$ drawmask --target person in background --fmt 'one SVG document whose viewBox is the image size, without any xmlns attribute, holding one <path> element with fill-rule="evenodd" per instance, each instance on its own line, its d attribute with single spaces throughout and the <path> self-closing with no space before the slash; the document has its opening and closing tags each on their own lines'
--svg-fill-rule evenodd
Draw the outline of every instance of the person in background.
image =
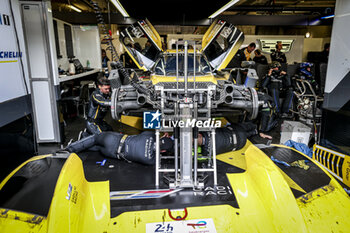
<svg viewBox="0 0 350 233">
<path fill-rule="evenodd" d="M 329 54 L 330 48 L 330 43 L 326 43 L 324 46 L 324 49 L 321 53 L 320 60 L 319 58 L 320 62 L 321 63 L 328 63 Z"/>
<path fill-rule="evenodd" d="M 106 54 L 106 52 L 103 48 L 101 51 L 102 61 L 102 68 L 104 72 L 104 76 L 107 77 L 109 76 L 108 66 L 108 62 L 110 61 Z"/>
<path fill-rule="evenodd" d="M 300 64 L 297 72 L 293 77 L 293 79 L 300 79 L 309 82 L 312 87 L 313 91 L 317 94 L 319 94 L 319 87 L 314 75 L 312 72 L 313 63 L 305 62 L 304 62 Z M 312 94 L 312 92 L 309 87 L 310 86 L 306 86 L 306 94 Z"/>
<path fill-rule="evenodd" d="M 91 94 L 88 111 L 86 123 L 87 132 L 90 134 L 98 134 L 104 131 L 113 131 L 112 127 L 103 120 L 105 116 L 111 105 L 110 94 L 110 81 L 104 77 L 101 73 L 97 83 L 99 87 Z"/>
<path fill-rule="evenodd" d="M 142 49 L 142 54 L 148 58 L 152 59 L 151 60 L 155 58 L 158 52 L 157 51 L 156 47 L 153 45 L 152 44 L 150 40 L 148 40 L 145 44 L 145 46 L 143 50 Z"/>
<path fill-rule="evenodd" d="M 101 51 L 102 61 L 102 66 L 103 68 L 107 68 L 108 66 L 108 62 L 110 61 L 106 54 L 106 52 L 103 48 Z"/>
<path fill-rule="evenodd" d="M 256 49 L 254 52 L 255 56 L 254 55 L 253 61 L 258 64 L 260 64 L 267 65 L 268 63 L 267 58 L 262 54 L 260 49 Z"/>
<path fill-rule="evenodd" d="M 122 61 L 124 68 L 138 68 L 136 64 L 134 62 L 126 50 L 120 57 L 121 62 Z M 134 56 L 137 57 L 136 51 L 140 51 L 141 47 L 139 43 L 132 44 L 130 43 L 126 45 L 126 47 L 131 49 L 131 54 L 132 52 Z M 138 49 L 136 49 L 136 44 L 137 46 Z"/>
<path fill-rule="evenodd" d="M 272 129 L 276 127 L 278 123 L 275 110 L 275 105 L 272 97 L 267 94 L 262 92 L 258 92 L 258 97 L 259 101 L 263 101 L 263 105 L 260 107 L 259 112 L 260 117 L 258 118 L 260 119 L 259 126 L 259 135 L 261 138 L 272 139 L 272 138 L 273 137 L 268 134 Z"/>
<path fill-rule="evenodd" d="M 261 87 L 263 88 L 267 88 L 270 96 L 272 96 L 276 108 L 276 112 L 283 117 L 289 117 L 289 111 L 291 107 L 293 98 L 293 88 L 291 79 L 286 73 L 286 72 L 281 70 L 281 63 L 274 61 L 271 65 L 271 67 L 268 73 L 264 79 L 263 79 Z M 280 101 L 280 97 L 279 99 L 280 92 L 285 93 L 285 97 L 281 107 Z"/>
<path fill-rule="evenodd" d="M 241 63 L 244 61 L 248 61 L 252 60 L 250 56 L 251 56 L 251 53 L 255 50 L 256 46 L 257 45 L 253 42 L 248 45 L 248 46 L 241 49 L 237 51 L 237 52 L 233 58 L 228 66 L 228 67 L 233 68 L 241 68 Z"/>
<path fill-rule="evenodd" d="M 287 59 L 284 53 L 281 51 L 283 47 L 282 42 L 277 42 L 276 47 L 275 45 L 276 50 L 271 54 L 271 60 L 272 62 L 276 61 L 282 64 L 283 63 L 287 63 Z"/>
</svg>

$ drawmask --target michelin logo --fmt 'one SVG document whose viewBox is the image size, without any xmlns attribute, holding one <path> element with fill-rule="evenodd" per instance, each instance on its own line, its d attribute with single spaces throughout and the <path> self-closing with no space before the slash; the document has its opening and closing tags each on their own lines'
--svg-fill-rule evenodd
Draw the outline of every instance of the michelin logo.
<svg viewBox="0 0 350 233">
<path fill-rule="evenodd" d="M 0 58 L 17 58 L 22 57 L 22 52 L 8 51 L 1 51 L 0 49 Z"/>
<path fill-rule="evenodd" d="M 144 112 L 143 115 L 143 128 L 146 129 L 160 129 L 161 127 L 161 114 L 158 109 L 155 113 L 155 111 Z"/>
</svg>

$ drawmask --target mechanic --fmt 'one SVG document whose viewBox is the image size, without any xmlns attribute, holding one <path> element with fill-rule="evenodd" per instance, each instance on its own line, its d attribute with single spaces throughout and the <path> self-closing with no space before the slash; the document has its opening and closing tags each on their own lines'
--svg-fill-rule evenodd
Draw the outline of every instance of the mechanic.
<svg viewBox="0 0 350 233">
<path fill-rule="evenodd" d="M 276 115 L 275 109 L 275 105 L 272 97 L 265 93 L 259 92 L 258 93 L 258 97 L 259 101 L 263 101 L 263 104 L 259 110 L 260 118 L 259 131 L 259 135 L 261 138 L 272 139 L 272 136 L 268 135 L 268 132 L 278 125 L 278 121 Z"/>
<path fill-rule="evenodd" d="M 106 50 L 102 49 L 101 52 L 102 66 L 103 68 L 107 68 L 108 66 L 108 62 L 110 61 L 106 54 Z"/>
<path fill-rule="evenodd" d="M 248 46 L 241 49 L 237 51 L 237 52 L 229 64 L 228 67 L 233 68 L 241 68 L 241 63 L 244 61 L 250 61 L 251 59 L 250 57 L 252 52 L 255 50 L 256 46 L 257 45 L 253 42 L 248 45 Z"/>
<path fill-rule="evenodd" d="M 313 64 L 308 62 L 304 62 L 302 63 L 301 63 L 298 69 L 298 71 L 293 77 L 293 79 L 301 79 L 306 81 L 310 83 L 315 93 L 319 93 L 319 87 L 311 70 L 311 69 L 313 66 Z M 307 87 L 306 94 L 312 94 L 312 91 Z"/>
<path fill-rule="evenodd" d="M 90 134 L 98 134 L 104 131 L 113 131 L 112 127 L 103 120 L 105 116 L 111 105 L 110 94 L 110 81 L 104 77 L 100 77 L 97 82 L 98 86 L 95 91 L 91 94 L 89 104 L 89 108 L 87 116 L 86 124 L 87 132 Z"/>
<path fill-rule="evenodd" d="M 287 76 L 286 72 L 281 70 L 281 63 L 274 61 L 276 62 L 272 62 L 270 69 L 268 73 L 264 79 L 263 79 L 261 87 L 263 88 L 267 88 L 269 93 L 273 98 L 276 109 L 277 114 L 283 117 L 290 117 L 289 112 L 292 104 L 293 96 L 293 90 L 291 78 Z M 285 97 L 281 107 L 280 103 L 280 91 L 285 94 Z"/>
<path fill-rule="evenodd" d="M 271 55 L 271 60 L 272 62 L 276 61 L 280 63 L 287 63 L 287 59 L 284 53 L 281 51 L 283 47 L 282 42 L 278 41 L 275 47 L 277 49 L 272 53 L 271 53 L 270 57 Z"/>
<path fill-rule="evenodd" d="M 96 151 L 101 152 L 104 156 L 113 158 L 122 159 L 129 161 L 137 162 L 148 165 L 151 165 L 155 163 L 155 136 L 154 132 L 150 131 L 145 131 L 138 135 L 128 135 L 115 132 L 103 132 L 99 134 L 91 135 L 80 140 L 72 143 L 65 149 L 71 152 L 77 153 L 85 150 Z M 165 137 L 160 140 L 160 150 L 163 152 L 170 150 L 173 150 L 173 140 L 169 138 Z"/>
<path fill-rule="evenodd" d="M 155 143 L 155 134 L 151 131 L 145 131 L 138 135 L 128 135 L 115 132 L 103 132 L 99 134 L 91 135 L 68 145 L 65 150 L 76 153 L 86 150 L 101 152 L 104 156 L 150 165 L 155 164 L 155 154 L 156 150 Z M 246 144 L 247 134 L 247 129 L 249 129 L 251 134 L 256 134 L 256 129 L 253 127 L 244 128 L 236 124 L 231 126 L 216 129 L 216 150 L 218 154 L 240 149 Z M 202 151 L 203 155 L 207 155 L 209 152 L 212 144 L 210 132 L 201 132 L 198 136 L 198 144 L 203 147 Z M 168 152 L 173 153 L 174 149 L 174 144 L 173 139 L 167 136 L 160 138 L 160 152 Z"/>
<path fill-rule="evenodd" d="M 246 143 L 247 137 L 253 136 L 253 135 L 257 134 L 256 125 L 250 122 L 246 122 L 238 124 L 231 124 L 226 127 L 216 129 L 215 131 L 216 151 L 216 155 L 236 150 L 243 148 Z M 211 132 L 200 132 L 198 136 L 198 144 L 202 149 L 202 155 L 206 156 L 210 153 L 212 146 L 212 139 Z"/>
<path fill-rule="evenodd" d="M 108 62 L 111 60 L 107 57 L 106 52 L 106 50 L 102 49 L 101 52 L 102 68 L 104 72 L 104 74 L 107 78 L 109 74 L 108 67 Z"/>
<path fill-rule="evenodd" d="M 322 63 L 328 63 L 329 54 L 330 48 L 330 43 L 326 43 L 324 46 L 324 50 L 322 51 L 320 56 L 319 58 L 319 62 Z"/>
<path fill-rule="evenodd" d="M 261 52 L 261 50 L 257 49 L 254 51 L 255 57 L 254 55 L 253 61 L 258 64 L 260 64 L 267 65 L 268 63 L 266 56 L 264 56 Z"/>
</svg>

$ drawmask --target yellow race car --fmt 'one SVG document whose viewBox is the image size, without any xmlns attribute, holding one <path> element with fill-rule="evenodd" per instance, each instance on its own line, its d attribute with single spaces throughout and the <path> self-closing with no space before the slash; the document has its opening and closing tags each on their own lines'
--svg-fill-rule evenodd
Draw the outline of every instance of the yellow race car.
<svg viewBox="0 0 350 233">
<path fill-rule="evenodd" d="M 218 155 L 217 159 L 218 173 L 218 186 L 213 186 L 210 179 L 202 190 L 188 189 L 170 189 L 163 182 L 158 189 L 154 184 L 154 166 L 149 166 L 110 159 L 100 166 L 105 158 L 95 152 L 85 152 L 78 155 L 70 154 L 68 158 L 60 155 L 47 155 L 34 157 L 21 165 L 8 176 L 0 185 L 0 232 L 24 232 L 153 232 L 267 232 L 347 232 L 350 228 L 350 199 L 338 182 L 323 169 L 312 161 L 307 163 L 308 169 L 297 167 L 275 164 L 269 157 L 290 163 L 301 160 L 311 159 L 293 149 L 277 145 L 260 149 L 248 142 L 242 150 Z"/>
<path fill-rule="evenodd" d="M 110 77 L 114 91 L 112 98 L 113 106 L 112 115 L 115 119 L 119 119 L 123 113 L 134 115 L 149 110 L 159 110 L 164 114 L 174 114 L 176 110 L 176 102 L 184 96 L 198 102 L 199 116 L 220 116 L 246 111 L 252 119 L 257 116 L 260 103 L 256 91 L 253 86 L 239 85 L 231 74 L 231 69 L 225 69 L 234 56 L 244 40 L 243 33 L 227 21 L 217 20 L 213 23 L 200 41 L 178 41 L 174 44 L 172 49 L 162 49 L 162 43 L 159 35 L 148 20 L 141 20 L 128 27 L 120 33 L 120 41 L 128 55 L 137 66 L 140 71 L 132 73 L 133 78 L 118 76 L 118 70 L 112 71 Z M 140 46 L 145 42 L 145 47 Z"/>
</svg>

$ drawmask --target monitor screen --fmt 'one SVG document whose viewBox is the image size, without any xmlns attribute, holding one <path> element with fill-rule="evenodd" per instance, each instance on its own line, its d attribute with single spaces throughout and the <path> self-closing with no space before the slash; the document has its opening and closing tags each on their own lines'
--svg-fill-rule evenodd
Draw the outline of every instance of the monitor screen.
<svg viewBox="0 0 350 233">
<path fill-rule="evenodd" d="M 75 66 L 76 70 L 83 70 L 84 68 L 79 60 L 80 59 L 74 59 L 73 62 Z"/>
</svg>

